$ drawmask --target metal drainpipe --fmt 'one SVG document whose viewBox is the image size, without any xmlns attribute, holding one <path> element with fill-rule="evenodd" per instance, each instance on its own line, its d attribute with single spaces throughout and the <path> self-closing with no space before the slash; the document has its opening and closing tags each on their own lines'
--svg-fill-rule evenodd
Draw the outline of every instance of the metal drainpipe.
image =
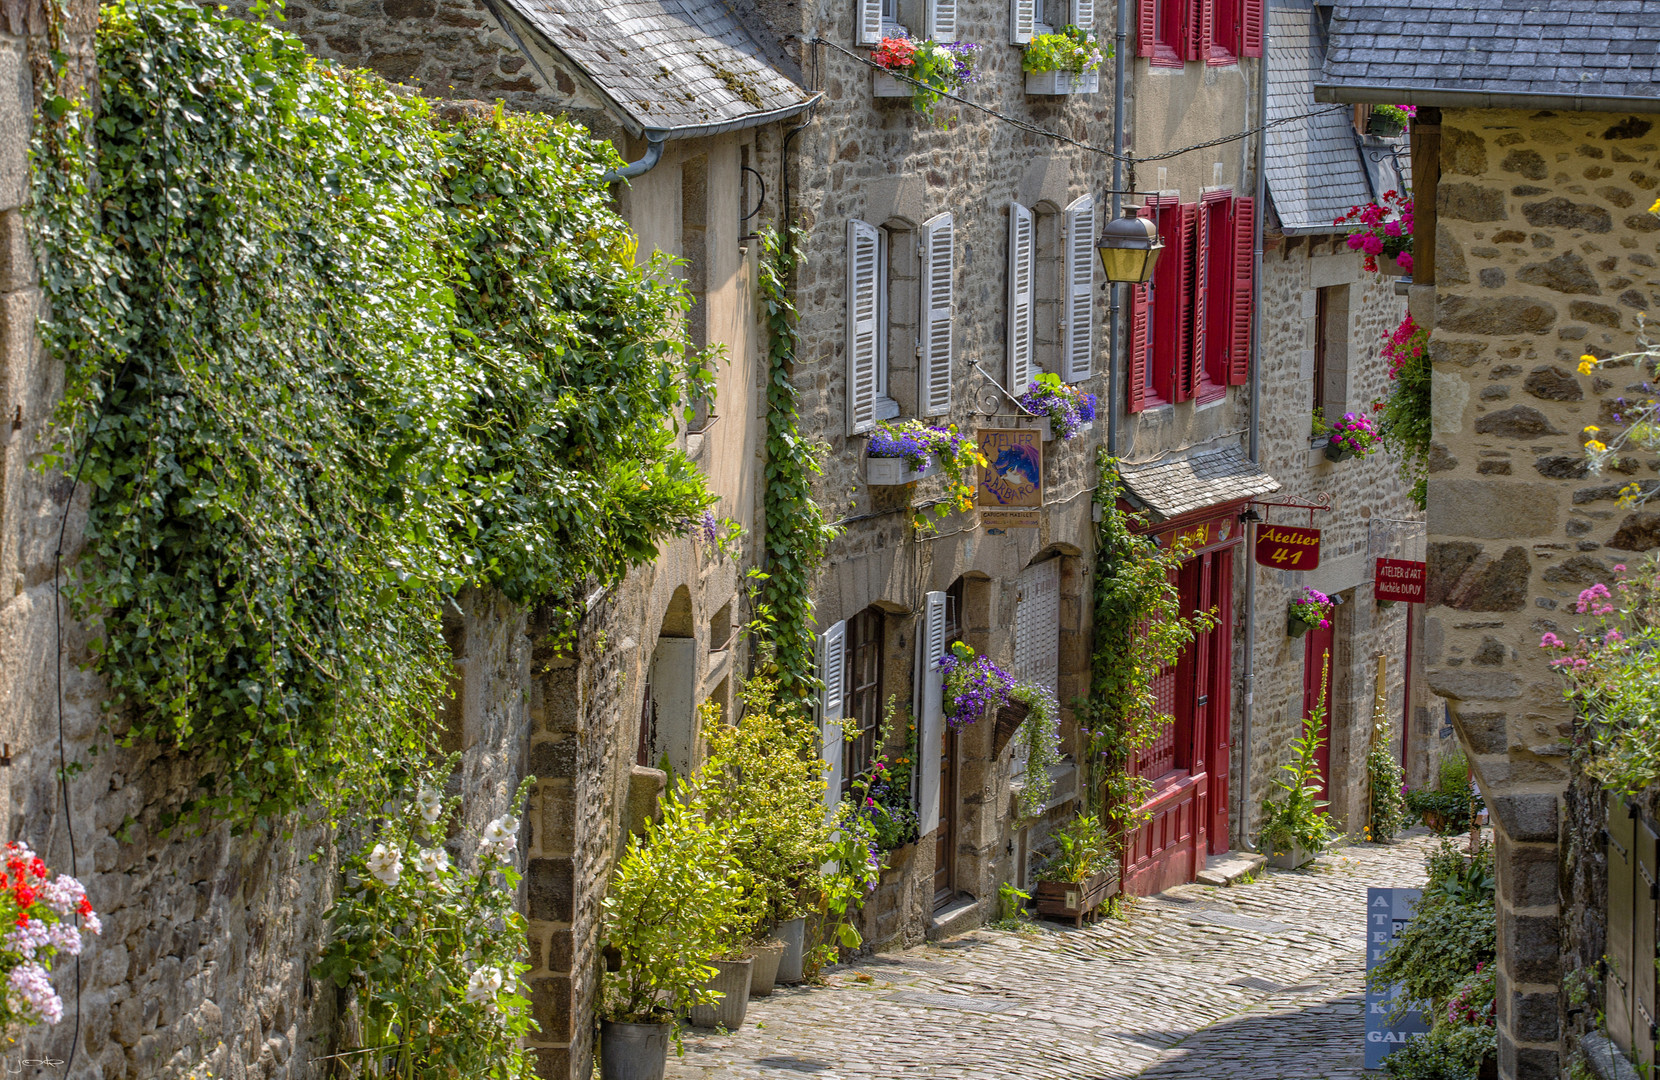
<svg viewBox="0 0 1660 1080">
<path fill-rule="evenodd" d="M 1257 138 L 1253 259 L 1253 315 L 1251 333 L 1251 353 L 1257 364 L 1250 382 L 1249 458 L 1254 464 L 1260 461 L 1260 416 L 1263 239 L 1266 213 L 1265 196 L 1266 129 L 1259 131 Z M 1251 833 L 1251 742 L 1254 705 L 1254 663 L 1257 567 L 1247 539 L 1246 562 L 1244 699 L 1240 780 L 1240 811 L 1241 847 L 1248 851 L 1254 851 Z M 1272 9 L 1269 5 L 1264 13 L 1262 56 L 1258 64 L 1257 110 L 1256 121 L 1259 127 L 1266 123 L 1266 114 Z"/>
<path fill-rule="evenodd" d="M 606 173 L 601 179 L 601 183 L 607 184 L 640 176 L 654 168 L 660 161 L 664 147 L 665 137 L 662 131 L 648 129 L 645 133 L 647 148 L 645 155 L 638 160 Z"/>
<path fill-rule="evenodd" d="M 1115 220 L 1121 215 L 1124 168 L 1126 79 L 1129 9 L 1129 0 L 1118 0 L 1115 35 L 1115 76 L 1113 110 L 1113 175 L 1110 220 Z M 1109 282 L 1109 360 L 1107 404 L 1107 445 L 1110 455 L 1116 456 L 1118 452 L 1118 390 L 1120 363 L 1120 329 L 1122 285 Z"/>
</svg>

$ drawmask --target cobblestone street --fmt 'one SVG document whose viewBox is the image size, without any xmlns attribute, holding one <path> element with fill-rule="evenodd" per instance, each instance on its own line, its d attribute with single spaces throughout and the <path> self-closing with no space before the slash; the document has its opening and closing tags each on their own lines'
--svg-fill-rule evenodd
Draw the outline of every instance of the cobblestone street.
<svg viewBox="0 0 1660 1080">
<path fill-rule="evenodd" d="M 1359 1080 L 1363 1075 L 1364 906 L 1367 886 L 1415 886 L 1423 881 L 1423 859 L 1436 840 L 1420 828 L 1393 846 L 1359 845 L 1339 849 L 1298 872 L 1265 871 L 1256 881 L 1222 888 L 1190 884 L 1135 903 L 1128 923 L 1110 920 L 1078 930 L 1045 921 L 1039 934 L 978 930 L 955 939 L 870 958 L 829 972 L 829 986 L 788 988 L 751 1003 L 745 1028 L 729 1036 L 690 1032 L 684 1057 L 670 1059 L 668 1076 L 679 1080 L 757 1078 L 949 1077 L 964 1080 L 1101 1080 L 1203 1077 L 1233 1080 Z"/>
</svg>

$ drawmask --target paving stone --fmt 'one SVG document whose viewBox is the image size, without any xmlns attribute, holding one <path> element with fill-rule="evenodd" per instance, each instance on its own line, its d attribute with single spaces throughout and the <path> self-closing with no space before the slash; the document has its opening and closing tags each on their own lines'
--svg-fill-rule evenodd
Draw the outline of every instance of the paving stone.
<svg viewBox="0 0 1660 1080">
<path fill-rule="evenodd" d="M 1106 919 L 1084 929 L 1043 922 L 1035 935 L 981 929 L 948 941 L 873 957 L 828 971 L 825 986 L 786 988 L 751 1002 L 744 1029 L 727 1035 L 688 1035 L 685 1056 L 669 1060 L 667 1080 L 784 1080 L 789 1077 L 972 1080 L 1174 1080 L 1191 1076 L 1235 1080 L 1363 1080 L 1364 915 L 1366 887 L 1421 885 L 1424 858 L 1437 841 L 1418 830 L 1393 846 L 1355 844 L 1295 872 L 1267 870 L 1255 881 L 1221 889 L 1193 884 L 1130 903 L 1126 921 Z"/>
</svg>

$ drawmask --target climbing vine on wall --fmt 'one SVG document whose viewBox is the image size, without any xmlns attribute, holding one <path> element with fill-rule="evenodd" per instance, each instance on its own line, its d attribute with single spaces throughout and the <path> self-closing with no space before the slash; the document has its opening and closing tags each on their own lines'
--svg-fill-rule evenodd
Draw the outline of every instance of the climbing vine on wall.
<svg viewBox="0 0 1660 1080">
<path fill-rule="evenodd" d="M 111 688 L 111 728 L 124 742 L 156 742 L 201 760 L 200 794 L 183 810 L 247 820 L 376 791 L 431 750 L 433 713 L 450 670 L 438 615 L 458 590 L 483 585 L 575 615 L 579 597 L 655 556 L 661 538 L 690 527 L 713 501 L 695 467 L 674 448 L 670 420 L 709 379 L 705 361 L 686 353 L 677 316 L 686 298 L 657 258 L 637 266 L 635 244 L 598 178 L 620 159 L 578 127 L 541 116 L 463 115 L 443 119 L 373 76 L 314 60 L 296 38 L 189 3 L 162 0 L 107 7 L 98 33 L 98 113 L 58 95 L 36 128 L 34 222 L 52 314 L 44 338 L 68 372 L 53 465 L 79 477 L 89 496 L 85 552 L 72 574 L 71 600 L 100 630 L 93 660 Z"/>
<path fill-rule="evenodd" d="M 1191 543 L 1181 539 L 1162 548 L 1153 536 L 1133 531 L 1144 519 L 1119 507 L 1123 492 L 1115 459 L 1103 449 L 1099 459 L 1100 482 L 1096 498 L 1102 512 L 1098 528 L 1094 602 L 1094 649 L 1091 661 L 1091 694 L 1085 708 L 1086 759 L 1089 765 L 1089 806 L 1108 826 L 1108 832 L 1119 845 L 1139 822 L 1138 810 L 1151 787 L 1148 781 L 1134 773 L 1135 754 L 1153 743 L 1174 718 L 1160 710 L 1153 684 L 1162 670 L 1176 662 L 1185 646 L 1217 624 L 1214 612 L 1184 613 L 1176 574 L 1191 551 Z"/>
<path fill-rule="evenodd" d="M 814 478 L 822 473 L 823 448 L 803 436 L 799 429 L 799 393 L 790 376 L 798 340 L 789 288 L 798 259 L 799 233 L 792 228 L 786 238 L 771 229 L 760 234 L 763 247 L 759 281 L 770 337 L 767 394 L 767 461 L 763 488 L 767 562 L 760 590 L 762 614 L 787 693 L 806 698 L 816 685 L 814 619 L 811 598 L 815 579 L 830 543 L 839 530 L 827 520 L 813 493 Z"/>
</svg>

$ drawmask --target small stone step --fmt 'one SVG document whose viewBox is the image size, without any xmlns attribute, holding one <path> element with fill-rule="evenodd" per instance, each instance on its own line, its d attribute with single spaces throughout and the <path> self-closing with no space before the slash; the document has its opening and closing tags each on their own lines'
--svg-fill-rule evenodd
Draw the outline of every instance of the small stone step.
<svg viewBox="0 0 1660 1080">
<path fill-rule="evenodd" d="M 936 941 L 963 933 L 979 925 L 981 921 L 978 902 L 973 898 L 964 896 L 958 899 L 934 914 L 931 924 L 926 933 L 927 939 Z"/>
<path fill-rule="evenodd" d="M 1199 883 L 1212 886 L 1227 886 L 1250 874 L 1254 873 L 1266 865 L 1266 857 L 1260 853 L 1236 852 L 1207 856 L 1205 868 L 1199 872 L 1196 879 Z"/>
</svg>

